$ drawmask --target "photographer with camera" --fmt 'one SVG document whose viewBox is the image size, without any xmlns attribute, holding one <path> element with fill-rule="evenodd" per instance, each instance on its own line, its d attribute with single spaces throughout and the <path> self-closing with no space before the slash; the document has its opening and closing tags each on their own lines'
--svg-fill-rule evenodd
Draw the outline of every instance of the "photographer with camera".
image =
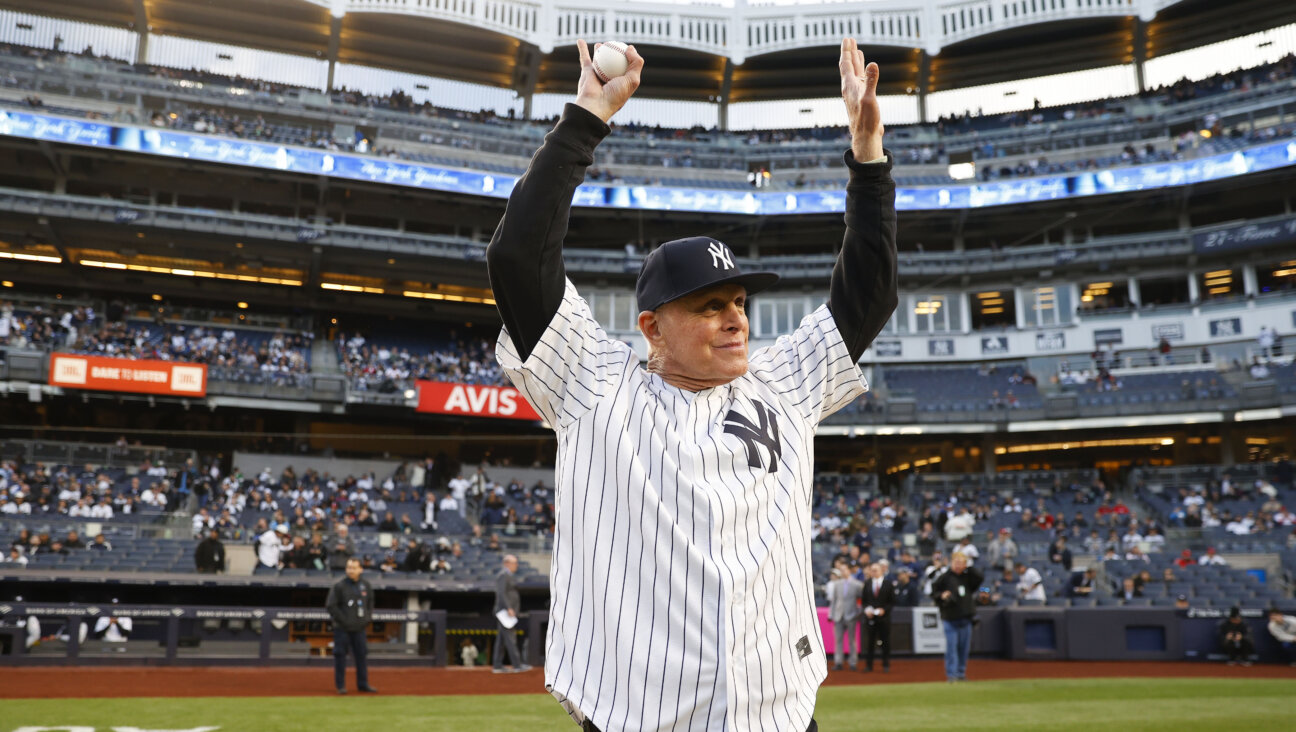
<svg viewBox="0 0 1296 732">
<path fill-rule="evenodd" d="M 968 566 L 968 557 L 956 552 L 953 556 L 948 570 L 933 581 L 931 594 L 939 608 L 946 637 L 945 661 L 947 682 L 966 681 L 966 668 L 971 642 L 972 631 L 976 615 L 976 597 L 983 581 L 983 574 Z"/>
</svg>

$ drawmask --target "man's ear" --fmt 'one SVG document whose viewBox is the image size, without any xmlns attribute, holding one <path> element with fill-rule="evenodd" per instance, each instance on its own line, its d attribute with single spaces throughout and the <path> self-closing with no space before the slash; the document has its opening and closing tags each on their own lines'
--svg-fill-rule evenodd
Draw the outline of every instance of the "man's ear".
<svg viewBox="0 0 1296 732">
<path fill-rule="evenodd" d="M 639 329 L 651 346 L 652 345 L 659 343 L 662 337 L 661 330 L 661 324 L 656 312 L 644 310 L 639 313 L 638 320 L 638 325 Z"/>
</svg>

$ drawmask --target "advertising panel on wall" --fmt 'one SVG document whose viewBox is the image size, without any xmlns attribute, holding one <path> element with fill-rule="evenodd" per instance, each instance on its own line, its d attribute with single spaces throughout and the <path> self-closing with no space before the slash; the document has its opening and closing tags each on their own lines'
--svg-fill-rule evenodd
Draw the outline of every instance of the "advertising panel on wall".
<svg viewBox="0 0 1296 732">
<path fill-rule="evenodd" d="M 1099 346 L 1106 345 L 1115 345 L 1123 343 L 1123 330 L 1120 328 L 1110 328 L 1106 329 L 1096 329 L 1093 333 L 1095 345 Z"/>
<path fill-rule="evenodd" d="M 1036 351 L 1053 351 L 1064 350 L 1066 347 L 1066 341 L 1065 332 L 1051 332 L 1037 333 L 1035 339 Z"/>
<path fill-rule="evenodd" d="M 876 341 L 871 345 L 876 357 L 900 357 L 902 354 L 902 342 L 897 340 L 888 340 L 886 341 Z"/>
<path fill-rule="evenodd" d="M 982 355 L 1003 355 L 1008 353 L 1008 340 L 1006 336 L 981 337 L 981 349 Z"/>
<path fill-rule="evenodd" d="M 955 343 L 953 339 L 930 339 L 928 342 L 928 348 L 929 356 L 938 357 L 950 357 L 955 355 Z"/>
<path fill-rule="evenodd" d="M 0 111 L 0 135 L 203 161 L 500 198 L 508 198 L 519 177 L 513 175 L 462 170 L 365 155 L 175 131 L 110 124 L 17 111 Z M 944 186 L 898 187 L 896 197 L 897 210 L 942 210 L 976 208 L 1137 191 L 1217 180 L 1296 164 L 1296 142 L 1278 142 L 1195 159 L 1073 174 Z M 764 192 L 666 187 L 582 184 L 574 195 L 573 206 L 770 215 L 788 215 L 844 212 L 845 196 L 841 191 Z M 1209 233 L 1213 238 L 1196 245 L 1199 252 L 1273 244 L 1259 235 Z"/>
<path fill-rule="evenodd" d="M 1242 327 L 1240 318 L 1235 317 L 1212 320 L 1209 324 L 1211 338 L 1230 337 L 1234 337 L 1242 335 Z"/>
<path fill-rule="evenodd" d="M 416 412 L 486 417 L 519 420 L 536 421 L 543 419 L 515 388 L 428 381 L 417 381 L 416 385 L 418 396 Z"/>
<path fill-rule="evenodd" d="M 1151 326 L 1152 340 L 1158 342 L 1162 339 L 1168 341 L 1181 341 L 1185 339 L 1185 333 L 1183 324 L 1182 322 L 1160 324 Z"/>
<path fill-rule="evenodd" d="M 206 396 L 207 369 L 205 365 L 179 362 L 116 358 L 69 354 L 52 354 L 49 371 L 49 384 L 58 387 L 120 392 L 196 397 Z"/>
</svg>

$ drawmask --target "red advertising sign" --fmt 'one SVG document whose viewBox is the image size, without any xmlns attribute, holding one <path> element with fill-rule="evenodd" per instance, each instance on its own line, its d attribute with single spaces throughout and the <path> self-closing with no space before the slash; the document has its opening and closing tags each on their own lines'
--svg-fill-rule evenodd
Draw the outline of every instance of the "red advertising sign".
<svg viewBox="0 0 1296 732">
<path fill-rule="evenodd" d="M 178 396 L 204 396 L 206 391 L 207 370 L 205 365 L 154 360 L 143 360 L 67 354 L 52 354 L 48 383 L 59 387 Z"/>
<path fill-rule="evenodd" d="M 543 419 L 514 387 L 483 386 L 427 381 L 417 381 L 416 385 L 418 390 L 417 412 L 464 415 L 535 421 Z"/>
</svg>

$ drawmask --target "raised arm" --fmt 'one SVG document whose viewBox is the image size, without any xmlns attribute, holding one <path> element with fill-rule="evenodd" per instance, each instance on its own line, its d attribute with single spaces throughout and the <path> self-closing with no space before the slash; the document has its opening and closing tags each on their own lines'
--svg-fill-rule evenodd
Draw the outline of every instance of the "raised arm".
<svg viewBox="0 0 1296 732">
<path fill-rule="evenodd" d="M 628 67 L 626 74 L 603 84 L 593 70 L 591 56 L 583 39 L 578 44 L 582 69 L 575 103 L 567 105 L 560 120 L 533 157 L 525 174 L 518 180 L 487 251 L 489 277 L 499 312 L 521 358 L 526 360 L 544 333 L 562 301 L 565 285 L 565 271 L 562 252 L 572 198 L 594 159 L 593 150 L 610 131 L 607 122 L 629 99 L 639 85 L 644 62 L 632 45 L 627 48 Z"/>
<path fill-rule="evenodd" d="M 843 246 L 831 276 L 829 308 L 853 360 L 858 360 L 891 316 L 898 303 L 897 291 L 895 185 L 890 174 L 893 158 L 883 150 L 882 139 L 884 130 L 876 94 L 879 71 L 876 63 L 866 63 L 854 40 L 849 38 L 842 41 L 839 66 L 843 99 L 847 108 L 852 144 L 844 159 L 851 175 L 848 183 Z"/>
</svg>

